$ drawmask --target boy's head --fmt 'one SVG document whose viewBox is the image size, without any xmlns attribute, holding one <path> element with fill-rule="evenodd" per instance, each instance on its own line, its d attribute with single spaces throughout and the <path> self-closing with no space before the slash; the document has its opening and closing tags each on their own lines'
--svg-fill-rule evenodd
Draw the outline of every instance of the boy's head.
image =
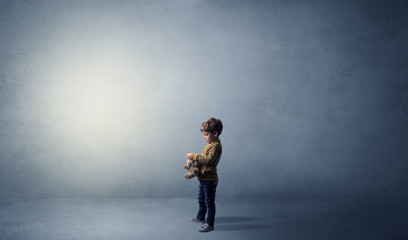
<svg viewBox="0 0 408 240">
<path fill-rule="evenodd" d="M 223 129 L 223 125 L 220 119 L 210 118 L 201 125 L 200 129 L 204 136 L 204 139 L 209 143 L 219 139 L 219 135 L 221 135 Z"/>
</svg>

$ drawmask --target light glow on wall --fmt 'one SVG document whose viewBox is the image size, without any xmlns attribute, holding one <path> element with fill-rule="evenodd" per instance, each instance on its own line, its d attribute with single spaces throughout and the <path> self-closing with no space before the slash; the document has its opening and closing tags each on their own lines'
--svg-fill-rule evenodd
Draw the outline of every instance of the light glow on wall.
<svg viewBox="0 0 408 240">
<path fill-rule="evenodd" d="M 87 12 L 77 12 L 76 15 L 61 17 L 56 24 L 65 27 L 47 32 L 45 41 L 39 41 L 35 47 L 40 53 L 31 59 L 31 63 L 43 71 L 31 77 L 42 84 L 32 86 L 33 94 L 40 97 L 45 107 L 43 111 L 50 121 L 50 134 L 61 141 L 74 152 L 79 151 L 97 152 L 105 156 L 118 154 L 125 145 L 135 147 L 135 137 L 142 139 L 145 133 L 146 125 L 152 115 L 150 111 L 155 101 L 151 101 L 149 92 L 150 84 L 155 81 L 154 76 L 145 74 L 150 71 L 154 64 L 143 58 L 139 47 L 145 41 L 134 38 L 134 30 L 120 18 L 116 16 L 103 15 L 97 16 L 91 22 Z"/>
<path fill-rule="evenodd" d="M 72 190 L 81 189 L 90 194 L 94 191 L 101 195 L 111 192 L 120 187 L 132 188 L 132 184 L 123 187 L 120 183 L 134 176 L 138 169 L 144 169 L 150 159 L 144 156 L 151 150 L 147 135 L 152 135 L 151 126 L 152 119 L 157 118 L 155 107 L 160 99 L 155 98 L 154 86 L 157 79 L 153 69 L 158 68 L 139 47 L 144 44 L 144 40 L 135 38 L 131 33 L 136 34 L 131 27 L 118 18 L 100 17 L 91 22 L 86 14 L 79 12 L 75 20 L 59 19 L 56 24 L 64 27 L 50 30 L 40 35 L 43 39 L 35 44 L 24 46 L 26 52 L 33 52 L 25 64 L 35 69 L 29 77 L 31 81 L 20 94 L 20 104 L 23 109 L 21 118 L 37 122 L 39 129 L 34 141 L 40 142 L 34 148 L 30 161 L 46 179 L 53 179 L 53 182 L 47 181 L 48 188 L 57 190 L 62 184 Z M 35 100 L 27 103 L 28 96 Z M 141 188 L 137 191 L 145 191 Z"/>
<path fill-rule="evenodd" d="M 145 114 L 138 108 L 142 101 L 140 94 L 136 90 L 137 79 L 127 79 L 128 69 L 126 68 L 127 64 L 124 60 L 118 59 L 106 59 L 106 55 L 100 52 L 96 52 L 100 54 L 91 55 L 85 60 L 86 64 L 79 66 L 73 64 L 69 65 L 70 59 L 67 60 L 68 64 L 64 66 L 58 74 L 62 76 L 49 90 L 49 95 L 50 111 L 62 115 L 59 128 L 63 129 L 65 135 L 82 146 L 85 142 L 92 142 L 100 147 L 107 147 L 104 145 L 110 145 L 132 131 L 137 124 L 137 115 Z"/>
</svg>

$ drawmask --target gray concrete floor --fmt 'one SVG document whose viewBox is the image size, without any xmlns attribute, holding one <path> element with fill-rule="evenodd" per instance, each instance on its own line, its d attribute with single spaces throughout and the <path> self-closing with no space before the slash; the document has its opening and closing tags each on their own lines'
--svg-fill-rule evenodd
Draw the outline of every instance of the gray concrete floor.
<svg viewBox="0 0 408 240">
<path fill-rule="evenodd" d="M 189 218 L 195 215 L 197 207 L 196 200 L 184 198 L 176 199 L 115 199 L 111 198 L 97 199 L 48 199 L 0 199 L 0 239 L 36 239 L 40 240 L 91 239 L 213 239 L 320 239 L 408 239 L 408 207 L 404 200 L 393 201 L 382 199 L 248 199 L 239 201 L 223 199 L 217 201 L 217 210 L 215 231 L 208 233 L 198 233 L 199 224 L 190 222 Z"/>
</svg>

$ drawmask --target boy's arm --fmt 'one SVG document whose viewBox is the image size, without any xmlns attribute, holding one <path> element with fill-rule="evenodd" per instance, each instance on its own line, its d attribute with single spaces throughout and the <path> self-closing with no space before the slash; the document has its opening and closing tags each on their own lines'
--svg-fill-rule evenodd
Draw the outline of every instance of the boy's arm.
<svg viewBox="0 0 408 240">
<path fill-rule="evenodd" d="M 213 146 L 205 152 L 200 153 L 202 154 L 191 153 L 187 154 L 187 157 L 192 160 L 195 161 L 197 161 L 199 164 L 207 166 L 212 164 L 215 159 L 217 158 L 220 153 L 219 148 L 216 144 L 215 146 Z"/>
</svg>

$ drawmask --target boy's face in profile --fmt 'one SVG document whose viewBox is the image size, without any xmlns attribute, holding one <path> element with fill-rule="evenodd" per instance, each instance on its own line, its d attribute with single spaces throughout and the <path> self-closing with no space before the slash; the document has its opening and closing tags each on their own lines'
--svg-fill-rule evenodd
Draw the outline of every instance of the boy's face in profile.
<svg viewBox="0 0 408 240">
<path fill-rule="evenodd" d="M 217 131 L 213 132 L 202 131 L 203 135 L 204 138 L 207 143 L 211 143 L 217 140 L 218 140 L 218 133 Z"/>
</svg>

